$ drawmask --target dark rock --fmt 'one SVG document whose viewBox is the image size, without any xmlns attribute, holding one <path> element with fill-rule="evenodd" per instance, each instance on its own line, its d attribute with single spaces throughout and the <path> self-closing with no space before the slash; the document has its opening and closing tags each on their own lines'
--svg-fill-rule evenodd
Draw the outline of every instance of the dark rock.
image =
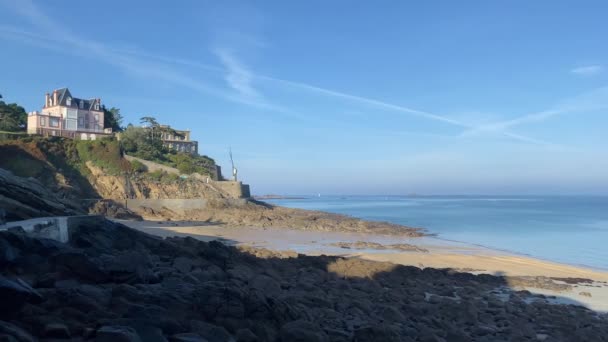
<svg viewBox="0 0 608 342">
<path fill-rule="evenodd" d="M 51 324 L 46 324 L 41 335 L 47 338 L 56 338 L 63 339 L 72 337 L 68 328 L 65 324 L 59 323 L 49 323 Z"/>
<path fill-rule="evenodd" d="M 200 335 L 195 333 L 180 333 L 182 334 L 177 334 L 170 337 L 169 341 L 172 342 L 209 342 Z"/>
<path fill-rule="evenodd" d="M 231 269 L 230 268 L 227 272 L 230 277 L 233 278 L 237 279 L 241 281 L 246 282 L 253 278 L 254 274 L 254 272 L 248 267 L 244 265 L 237 265 Z"/>
<path fill-rule="evenodd" d="M 91 259 L 82 252 L 70 251 L 65 251 L 54 256 L 53 260 L 56 264 L 58 266 L 80 278 L 86 280 L 98 283 L 106 281 L 108 278 L 107 274 L 95 263 L 91 261 Z"/>
<path fill-rule="evenodd" d="M 96 329 L 89 327 L 87 327 L 82 330 L 82 337 L 86 340 L 92 339 L 95 337 L 96 333 Z"/>
<path fill-rule="evenodd" d="M 131 326 L 135 329 L 135 330 L 143 342 L 167 342 L 167 340 L 164 336 L 161 329 L 157 327 L 149 325 L 143 324 L 135 324 Z"/>
<path fill-rule="evenodd" d="M 217 326 L 206 322 L 198 321 L 191 321 L 191 329 L 201 336 L 209 342 L 232 342 L 236 340 L 229 334 L 227 330 L 222 327 Z"/>
<path fill-rule="evenodd" d="M 35 340 L 29 333 L 22 329 L 10 323 L 4 321 L 0 321 L 0 341 L 5 341 L 30 342 L 34 342 Z"/>
<path fill-rule="evenodd" d="M 402 341 L 399 334 L 398 330 L 393 326 L 387 325 L 376 325 L 374 326 L 369 326 L 356 329 L 354 333 L 354 337 L 353 341 L 358 342 L 370 341 L 373 342 L 381 342 Z"/>
<path fill-rule="evenodd" d="M 315 325 L 310 322 L 302 320 L 296 320 L 298 321 L 293 321 L 286 324 L 281 327 L 279 334 L 280 341 L 285 342 L 291 341 L 304 342 L 320 342 L 329 341 L 328 337 L 325 332 Z"/>
<path fill-rule="evenodd" d="M 0 306 L 0 314 L 13 314 L 20 309 L 25 303 L 30 302 L 36 303 L 42 301 L 42 296 L 35 290 L 25 282 L 18 278 L 12 280 L 0 275 L 0 298 L 2 299 L 2 303 Z"/>
<path fill-rule="evenodd" d="M 134 329 L 130 327 L 124 326 L 104 326 L 97 330 L 95 342 L 142 342 L 142 341 Z"/>
<path fill-rule="evenodd" d="M 256 342 L 260 341 L 256 335 L 249 329 L 239 329 L 236 333 L 236 342 Z"/>
<path fill-rule="evenodd" d="M 47 188 L 39 181 L 33 178 L 24 178 L 13 175 L 10 171 L 0 168 L 0 208 L 3 208 L 7 219 L 14 220 L 20 220 L 43 216 L 58 216 L 65 215 L 84 214 L 84 211 L 76 204 L 67 200 L 59 198 L 52 190 Z"/>
<path fill-rule="evenodd" d="M 7 241 L 2 237 L 0 237 L 0 266 L 9 264 L 13 264 L 19 258 L 20 254 L 20 250 L 14 247 Z"/>
<path fill-rule="evenodd" d="M 181 257 L 176 257 L 173 263 L 173 267 L 177 269 L 179 271 L 183 273 L 187 273 L 191 271 L 195 264 L 194 263 L 191 258 Z"/>
<path fill-rule="evenodd" d="M 250 285 L 251 288 L 259 291 L 269 296 L 275 297 L 281 295 L 281 289 L 280 285 L 277 281 L 270 277 L 265 275 L 257 275 L 251 280 Z"/>
</svg>

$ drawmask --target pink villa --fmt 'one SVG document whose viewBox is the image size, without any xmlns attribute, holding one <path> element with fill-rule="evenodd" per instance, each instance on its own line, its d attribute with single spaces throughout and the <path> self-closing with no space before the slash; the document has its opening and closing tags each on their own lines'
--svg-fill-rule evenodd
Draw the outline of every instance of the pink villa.
<svg viewBox="0 0 608 342">
<path fill-rule="evenodd" d="M 30 134 L 38 134 L 46 136 L 61 136 L 71 138 L 87 140 L 94 140 L 103 136 L 111 135 L 111 128 L 104 129 L 104 115 L 100 98 L 86 99 L 74 98 L 67 88 L 61 88 L 53 91 L 52 95 L 48 93 L 45 96 L 45 102 L 44 106 L 40 112 L 36 111 L 28 113 L 27 132 Z"/>
</svg>

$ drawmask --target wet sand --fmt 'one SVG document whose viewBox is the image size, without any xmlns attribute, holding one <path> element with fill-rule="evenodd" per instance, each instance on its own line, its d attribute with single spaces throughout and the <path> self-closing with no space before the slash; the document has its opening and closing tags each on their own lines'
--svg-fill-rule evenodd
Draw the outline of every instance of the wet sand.
<svg viewBox="0 0 608 342">
<path fill-rule="evenodd" d="M 290 251 L 310 255 L 337 255 L 420 267 L 447 268 L 474 273 L 486 273 L 494 275 L 560 278 L 578 278 L 594 280 L 593 282 L 573 284 L 569 291 L 558 291 L 526 286 L 514 287 L 549 296 L 560 296 L 559 302 L 565 304 L 577 302 L 595 310 L 608 312 L 608 272 L 586 268 L 556 263 L 477 246 L 443 240 L 433 237 L 412 238 L 359 233 L 323 232 L 273 228 L 253 228 L 231 227 L 200 222 L 186 221 L 119 221 L 124 224 L 144 232 L 160 236 L 188 236 L 207 241 L 220 239 L 227 244 L 263 248 L 280 251 Z M 384 245 L 399 244 L 413 245 L 429 252 L 404 251 L 385 249 L 361 249 L 343 248 L 333 245 L 340 242 L 353 243 L 363 241 Z"/>
</svg>

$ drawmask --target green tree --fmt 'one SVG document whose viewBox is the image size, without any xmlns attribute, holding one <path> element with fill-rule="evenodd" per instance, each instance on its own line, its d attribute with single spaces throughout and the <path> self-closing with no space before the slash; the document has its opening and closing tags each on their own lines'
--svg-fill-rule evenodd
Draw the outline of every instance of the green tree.
<svg viewBox="0 0 608 342">
<path fill-rule="evenodd" d="M 112 128 L 112 132 L 120 132 L 124 130 L 122 126 L 123 117 L 120 112 L 120 108 L 111 107 L 113 108 L 108 109 L 103 105 L 104 119 L 104 128 Z"/>
<path fill-rule="evenodd" d="M 124 151 L 135 156 L 148 160 L 160 161 L 164 160 L 164 148 L 160 139 L 150 134 L 148 128 L 130 126 L 122 132 L 120 140 Z"/>
<path fill-rule="evenodd" d="M 163 134 L 178 136 L 183 136 L 177 133 L 174 129 L 167 125 L 160 125 L 156 119 L 156 118 L 149 116 L 145 116 L 140 119 L 140 123 L 149 129 L 149 133 L 152 139 L 162 139 Z"/>
<path fill-rule="evenodd" d="M 0 131 L 23 131 L 26 129 L 27 121 L 27 114 L 24 108 L 15 103 L 8 104 L 1 100 L 3 95 L 0 95 Z"/>
</svg>

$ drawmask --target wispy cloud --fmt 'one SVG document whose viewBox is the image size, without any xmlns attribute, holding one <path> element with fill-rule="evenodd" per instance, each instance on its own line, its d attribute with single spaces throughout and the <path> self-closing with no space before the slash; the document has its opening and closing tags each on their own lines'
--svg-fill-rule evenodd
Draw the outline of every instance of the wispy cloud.
<svg viewBox="0 0 608 342">
<path fill-rule="evenodd" d="M 489 124 L 481 125 L 464 131 L 460 136 L 470 136 L 482 133 L 493 132 L 503 132 L 514 127 L 526 124 L 543 122 L 557 116 L 573 113 L 608 109 L 608 87 L 601 87 L 596 89 L 591 90 L 568 99 L 563 100 L 558 103 L 551 109 L 546 110 L 525 115 L 512 119 L 494 122 Z"/>
<path fill-rule="evenodd" d="M 590 66 L 585 66 L 577 67 L 573 69 L 570 70 L 571 73 L 582 76 L 593 76 L 601 73 L 605 70 L 604 66 L 600 65 L 588 65 Z"/>
<path fill-rule="evenodd" d="M 224 49 L 215 49 L 214 52 L 218 57 L 226 69 L 227 73 L 225 79 L 229 86 L 238 92 L 238 93 L 246 98 L 259 98 L 260 94 L 252 87 L 252 72 L 240 62 L 230 50 Z"/>
<path fill-rule="evenodd" d="M 30 0 L 23 0 L 15 3 L 10 1 L 0 0 L 0 4 L 26 19 L 43 34 L 9 26 L 0 26 L 0 35 L 6 38 L 19 40 L 46 49 L 97 59 L 103 62 L 120 68 L 127 72 L 141 75 L 145 77 L 152 77 L 226 100 L 260 108 L 272 110 L 294 117 L 299 116 L 277 105 L 272 104 L 259 98 L 253 89 L 249 87 L 247 83 L 250 78 L 246 69 L 234 58 L 227 54 L 223 54 L 229 73 L 228 78 L 234 88 L 239 90 L 239 94 L 234 94 L 214 85 L 205 82 L 169 67 L 170 63 L 159 64 L 155 61 L 159 58 L 141 58 L 146 54 L 123 49 L 118 49 L 98 42 L 94 40 L 81 37 L 48 16 Z M 217 67 L 207 67 L 211 70 L 225 70 Z M 202 63 L 197 67 L 205 67 Z"/>
<path fill-rule="evenodd" d="M 16 3 L 0 0 L 0 4 L 5 4 L 16 13 L 28 19 L 33 25 L 50 36 L 0 26 L 0 33 L 13 38 L 26 37 L 31 44 L 38 44 L 43 48 L 50 48 L 58 43 L 74 48 L 65 50 L 64 52 L 79 54 L 79 51 L 88 51 L 87 56 L 93 56 L 105 62 L 133 73 L 137 73 L 148 77 L 152 76 L 175 84 L 231 101 L 279 112 L 295 118 L 307 118 L 276 104 L 267 102 L 253 86 L 254 80 L 266 81 L 315 93 L 405 114 L 416 116 L 473 131 L 481 128 L 448 116 L 407 107 L 380 100 L 329 89 L 305 83 L 288 80 L 255 73 L 248 68 L 229 49 L 218 49 L 214 51 L 224 68 L 195 61 L 156 55 L 132 49 L 119 49 L 79 36 L 49 17 L 30 0 L 23 0 Z M 176 64 L 200 68 L 212 71 L 224 72 L 226 82 L 237 94 L 228 92 L 214 85 L 208 84 L 169 67 Z M 544 145 L 553 144 L 507 131 L 513 124 L 503 123 L 493 130 L 498 134 L 522 142 Z"/>
</svg>

